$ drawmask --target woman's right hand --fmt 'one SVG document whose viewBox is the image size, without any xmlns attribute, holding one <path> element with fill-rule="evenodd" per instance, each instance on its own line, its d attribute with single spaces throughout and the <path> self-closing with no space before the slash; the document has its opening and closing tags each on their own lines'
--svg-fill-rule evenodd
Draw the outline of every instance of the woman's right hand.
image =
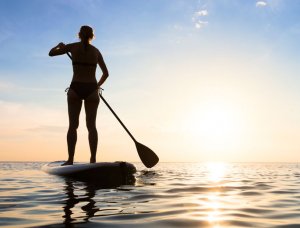
<svg viewBox="0 0 300 228">
<path fill-rule="evenodd" d="M 57 48 L 62 48 L 66 45 L 62 42 L 60 42 L 57 46 Z"/>
<path fill-rule="evenodd" d="M 64 48 L 66 45 L 64 43 L 60 42 L 60 43 L 51 49 L 49 53 L 49 56 L 53 56 L 65 54 L 66 53 L 66 49 L 65 51 Z"/>
</svg>

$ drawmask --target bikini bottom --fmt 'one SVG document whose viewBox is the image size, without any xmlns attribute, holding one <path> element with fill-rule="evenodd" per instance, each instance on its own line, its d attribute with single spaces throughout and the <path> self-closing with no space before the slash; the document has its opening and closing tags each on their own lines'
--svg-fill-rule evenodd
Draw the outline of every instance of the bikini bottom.
<svg viewBox="0 0 300 228">
<path fill-rule="evenodd" d="M 79 98 L 84 100 L 88 98 L 98 87 L 96 82 L 80 82 L 75 81 L 71 82 L 70 88 L 77 94 Z"/>
</svg>

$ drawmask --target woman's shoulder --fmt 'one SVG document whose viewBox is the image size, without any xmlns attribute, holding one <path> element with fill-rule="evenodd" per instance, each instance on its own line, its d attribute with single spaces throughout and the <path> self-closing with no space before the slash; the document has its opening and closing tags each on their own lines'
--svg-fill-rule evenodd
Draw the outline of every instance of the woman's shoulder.
<svg viewBox="0 0 300 228">
<path fill-rule="evenodd" d="M 78 42 L 73 42 L 75 43 L 70 43 L 66 44 L 66 49 L 67 51 L 71 51 L 77 48 L 78 48 L 79 44 Z"/>
<path fill-rule="evenodd" d="M 101 53 L 98 48 L 92 45 L 89 45 L 93 48 L 93 52 L 96 53 L 98 59 L 101 55 Z"/>
<path fill-rule="evenodd" d="M 68 43 L 67 46 L 71 47 L 75 47 L 80 45 L 80 42 L 75 42 L 73 43 Z"/>
<path fill-rule="evenodd" d="M 81 47 L 79 48 L 83 47 L 82 43 L 80 42 L 73 42 L 75 43 L 71 43 L 67 44 L 68 46 L 77 48 Z M 99 52 L 98 48 L 94 46 L 91 44 L 88 45 L 94 50 L 98 52 Z"/>
<path fill-rule="evenodd" d="M 90 45 L 95 51 L 99 52 L 98 48 L 91 44 Z"/>
</svg>

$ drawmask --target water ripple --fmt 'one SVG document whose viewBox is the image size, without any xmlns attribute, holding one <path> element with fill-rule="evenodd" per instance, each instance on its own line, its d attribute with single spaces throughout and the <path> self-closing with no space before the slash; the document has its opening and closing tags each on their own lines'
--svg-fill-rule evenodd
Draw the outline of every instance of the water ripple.
<svg viewBox="0 0 300 228">
<path fill-rule="evenodd" d="M 104 189 L 90 184 L 49 175 L 40 171 L 41 163 L 0 163 L 0 226 L 13 227 L 62 227 L 75 225 L 81 227 L 93 227 L 97 226 L 112 227 L 215 227 L 223 228 L 232 227 L 268 227 L 289 228 L 300 227 L 300 166 L 295 163 L 288 164 L 236 163 L 219 166 L 212 166 L 205 163 L 161 163 L 153 171 L 145 170 L 140 162 L 136 164 L 138 171 L 136 175 L 136 185 L 126 185 L 109 189 Z"/>
</svg>

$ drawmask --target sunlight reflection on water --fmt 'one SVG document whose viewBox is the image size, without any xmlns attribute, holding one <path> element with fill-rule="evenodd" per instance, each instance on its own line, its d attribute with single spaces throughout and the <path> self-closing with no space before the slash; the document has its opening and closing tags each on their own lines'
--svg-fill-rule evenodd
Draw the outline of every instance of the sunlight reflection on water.
<svg viewBox="0 0 300 228">
<path fill-rule="evenodd" d="M 208 171 L 208 179 L 211 181 L 216 183 L 222 181 L 224 177 L 226 174 L 227 168 L 227 164 L 223 162 L 210 162 L 206 164 Z"/>
<path fill-rule="evenodd" d="M 208 213 L 206 219 L 213 228 L 221 228 L 220 224 L 218 223 L 223 220 L 222 215 L 219 209 L 220 209 L 221 205 L 220 198 L 220 192 L 217 191 L 207 192 L 207 199 L 206 206 L 208 209 Z M 223 179 L 226 174 L 226 172 L 227 164 L 223 162 L 210 162 L 206 164 L 208 172 L 207 179 L 212 182 L 216 184 L 223 181 L 225 179 Z"/>
</svg>

